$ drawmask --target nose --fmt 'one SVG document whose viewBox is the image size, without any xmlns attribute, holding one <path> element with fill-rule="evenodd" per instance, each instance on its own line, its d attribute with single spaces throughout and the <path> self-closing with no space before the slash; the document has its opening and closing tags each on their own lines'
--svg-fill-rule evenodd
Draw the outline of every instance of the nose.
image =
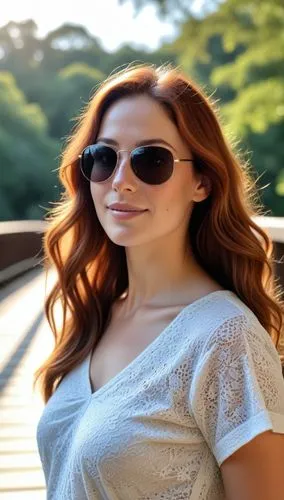
<svg viewBox="0 0 284 500">
<path fill-rule="evenodd" d="M 130 154 L 125 150 L 119 150 L 118 155 L 117 163 L 112 179 L 112 185 L 113 189 L 119 191 L 128 190 L 132 191 L 136 189 L 137 180 L 135 175 L 131 167 L 130 158 Z M 120 154 L 123 152 L 125 154 Z"/>
</svg>

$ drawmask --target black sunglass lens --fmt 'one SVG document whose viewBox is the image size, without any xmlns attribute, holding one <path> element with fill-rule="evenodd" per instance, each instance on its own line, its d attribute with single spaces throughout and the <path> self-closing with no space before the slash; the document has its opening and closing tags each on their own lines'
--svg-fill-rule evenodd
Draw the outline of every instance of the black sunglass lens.
<svg viewBox="0 0 284 500">
<path fill-rule="evenodd" d="M 96 144 L 87 147 L 83 152 L 81 162 L 81 167 L 82 171 L 86 178 L 93 182 L 100 182 L 104 181 L 109 178 L 112 174 L 116 165 L 117 156 L 115 151 L 111 148 L 107 146 Z"/>
<path fill-rule="evenodd" d="M 166 181 L 171 177 L 173 169 L 173 157 L 171 152 L 164 147 L 154 146 L 138 147 L 132 154 L 132 163 L 134 172 L 143 182 L 155 185 L 161 184 Z"/>
</svg>

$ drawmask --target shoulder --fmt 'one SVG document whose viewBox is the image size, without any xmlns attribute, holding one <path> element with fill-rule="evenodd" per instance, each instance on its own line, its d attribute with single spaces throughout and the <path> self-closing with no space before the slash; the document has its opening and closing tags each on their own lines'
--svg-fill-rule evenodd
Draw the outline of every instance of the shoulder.
<svg viewBox="0 0 284 500">
<path fill-rule="evenodd" d="M 227 317 L 222 319 L 219 324 L 209 331 L 200 348 L 200 359 L 204 361 L 209 359 L 218 361 L 219 366 L 222 370 L 222 364 L 232 363 L 236 362 L 239 366 L 242 359 L 247 361 L 250 366 L 254 366 L 254 369 L 265 373 L 265 368 L 270 372 L 273 368 L 280 374 L 282 371 L 280 357 L 269 333 L 262 325 L 252 311 L 245 308 L 241 310 L 232 310 L 232 314 L 228 314 Z"/>
<path fill-rule="evenodd" d="M 185 327 L 186 333 L 190 334 L 190 339 L 199 345 L 200 354 L 217 343 L 228 343 L 229 339 L 244 336 L 248 336 L 252 338 L 256 335 L 265 341 L 272 342 L 268 333 L 262 326 L 254 313 L 233 291 L 227 290 L 219 290 L 202 297 L 186 307 L 182 316 L 182 323 Z"/>
<path fill-rule="evenodd" d="M 203 305 L 201 302 L 202 307 L 202 311 L 196 311 L 203 314 L 197 314 L 199 326 L 202 328 L 204 322 L 205 330 L 203 348 L 207 350 L 212 345 L 234 342 L 242 338 L 247 339 L 251 342 L 259 342 L 266 345 L 268 349 L 273 349 L 274 345 L 270 336 L 266 329 L 264 328 L 255 314 L 238 296 L 235 292 L 228 290 L 220 290 L 209 294 Z"/>
<path fill-rule="evenodd" d="M 282 392 L 283 390 L 283 381 L 282 368 L 279 354 L 268 332 L 262 325 L 254 313 L 231 291 L 227 294 L 222 294 L 211 303 L 207 303 L 195 325 L 194 352 L 195 350 L 194 377 L 200 378 L 201 374 L 207 374 L 210 379 L 220 379 L 227 372 L 228 381 L 232 376 L 238 379 L 244 379 L 249 371 L 251 380 L 255 377 L 260 385 L 273 389 L 276 379 Z"/>
</svg>

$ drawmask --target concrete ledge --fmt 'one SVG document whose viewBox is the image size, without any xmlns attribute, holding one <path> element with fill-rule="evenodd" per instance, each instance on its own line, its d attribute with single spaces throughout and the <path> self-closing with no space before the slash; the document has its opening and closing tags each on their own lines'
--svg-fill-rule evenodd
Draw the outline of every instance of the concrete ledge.
<svg viewBox="0 0 284 500">
<path fill-rule="evenodd" d="M 264 229 L 267 230 L 270 236 L 274 242 L 284 243 L 284 217 L 257 216 L 252 218 L 254 222 Z"/>
<path fill-rule="evenodd" d="M 10 221 L 0 222 L 0 285 L 15 278 L 15 277 L 36 266 L 41 262 L 43 256 L 42 239 L 46 225 L 46 221 L 34 220 L 26 221 Z"/>
<path fill-rule="evenodd" d="M 17 276 L 39 265 L 41 261 L 42 260 L 32 257 L 31 258 L 25 259 L 19 262 L 17 262 L 0 271 L 0 285 L 15 278 Z"/>
</svg>

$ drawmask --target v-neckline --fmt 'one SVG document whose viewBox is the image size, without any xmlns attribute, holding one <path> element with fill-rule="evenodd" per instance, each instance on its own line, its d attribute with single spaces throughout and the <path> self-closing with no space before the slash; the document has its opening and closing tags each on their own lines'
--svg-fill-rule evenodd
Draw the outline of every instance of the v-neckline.
<svg viewBox="0 0 284 500">
<path fill-rule="evenodd" d="M 102 386 L 93 392 L 92 385 L 90 375 L 90 367 L 91 358 L 93 350 L 89 353 L 85 360 L 86 374 L 84 369 L 84 375 L 87 379 L 87 385 L 89 396 L 92 399 L 98 395 L 102 395 L 105 391 L 121 379 L 122 376 L 128 371 L 137 363 L 143 359 L 148 353 L 166 334 L 174 325 L 180 318 L 183 314 L 194 306 L 209 299 L 213 296 L 217 296 L 221 294 L 231 294 L 235 293 L 227 289 L 217 290 L 203 296 L 195 300 L 180 310 L 180 311 L 169 323 L 157 336 L 154 340 L 149 343 L 133 360 L 120 371 L 110 379 Z"/>
</svg>

